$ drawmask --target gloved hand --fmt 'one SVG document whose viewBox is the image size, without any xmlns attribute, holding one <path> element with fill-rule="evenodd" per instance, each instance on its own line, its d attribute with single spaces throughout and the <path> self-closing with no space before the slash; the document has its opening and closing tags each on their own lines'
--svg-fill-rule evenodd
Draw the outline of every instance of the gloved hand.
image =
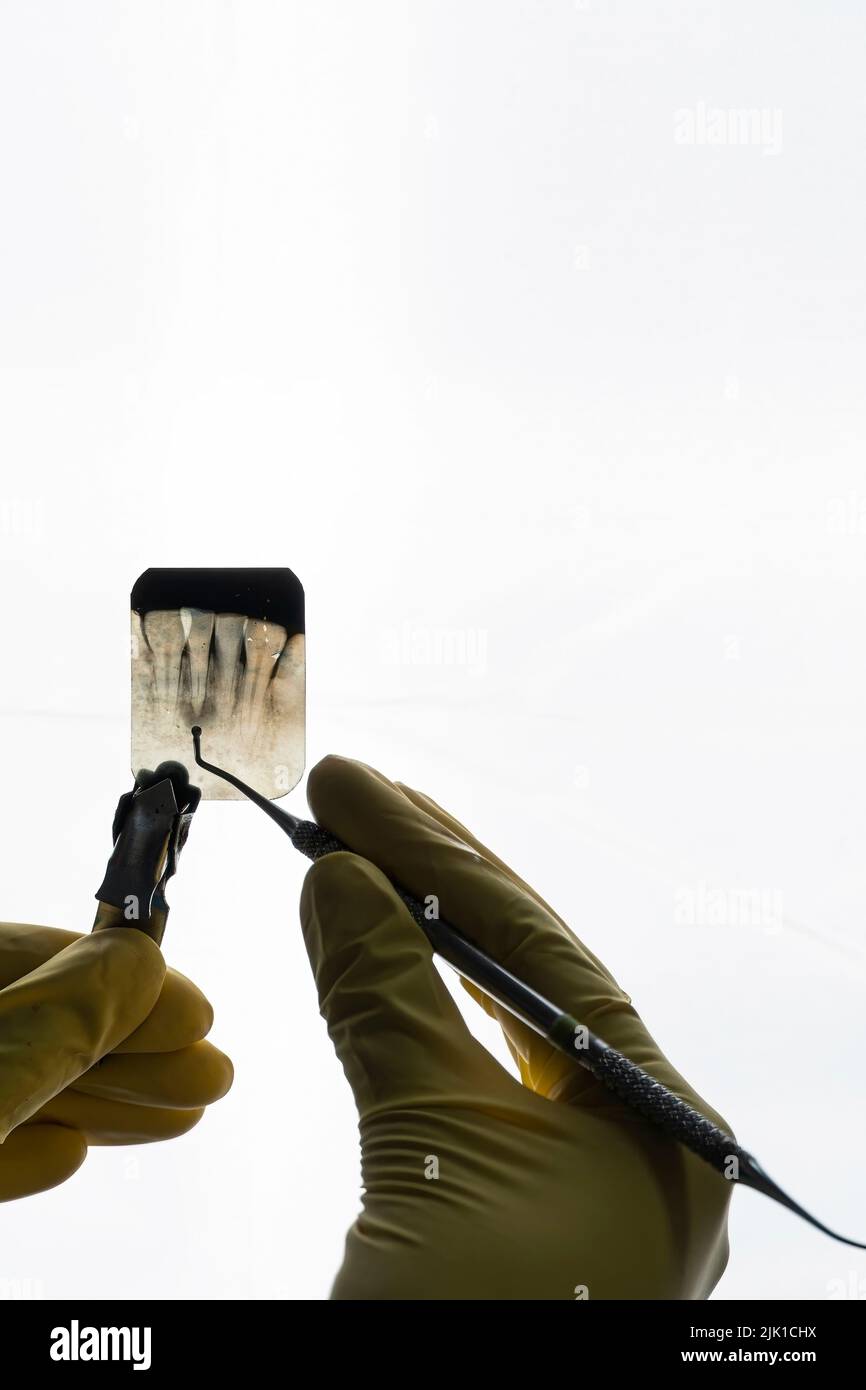
<svg viewBox="0 0 866 1390">
<path fill-rule="evenodd" d="M 656 1132 L 580 1067 L 471 986 L 470 993 L 502 1027 L 523 1081 L 513 1078 L 470 1033 L 432 962 L 431 947 L 388 882 L 390 877 L 421 899 L 438 895 L 440 916 L 723 1128 L 729 1124 L 701 1099 L 661 1053 L 626 995 L 606 969 L 537 894 L 435 802 L 357 762 L 329 756 L 310 773 L 307 796 L 316 820 L 358 852 L 323 856 L 306 874 L 300 916 L 324 1017 L 359 1108 L 364 1208 L 351 1230 L 332 1296 L 343 1299 L 703 1299 L 711 1292 L 727 1264 L 727 1209 L 732 1185 L 701 1160 Z"/>
<path fill-rule="evenodd" d="M 204 1039 L 212 1024 L 212 1006 L 189 980 L 166 967 L 161 952 L 151 939 L 133 928 L 111 928 L 86 936 L 39 926 L 0 923 L 0 1202 L 50 1189 L 72 1175 L 85 1159 L 88 1145 L 136 1144 L 179 1136 L 195 1126 L 208 1105 L 226 1093 L 232 1082 L 231 1061 Z"/>
</svg>

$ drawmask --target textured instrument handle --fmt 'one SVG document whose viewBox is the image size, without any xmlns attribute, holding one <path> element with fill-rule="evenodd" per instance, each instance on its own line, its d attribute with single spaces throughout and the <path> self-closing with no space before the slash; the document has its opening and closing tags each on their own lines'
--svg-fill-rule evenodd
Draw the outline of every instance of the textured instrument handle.
<svg viewBox="0 0 866 1390">
<path fill-rule="evenodd" d="M 327 854 L 349 850 L 347 845 L 315 823 L 301 819 L 291 834 L 291 840 L 294 847 L 309 859 L 315 861 Z"/>
<path fill-rule="evenodd" d="M 348 846 L 332 834 L 313 822 L 301 820 L 291 836 L 293 846 L 308 858 L 314 861 L 328 854 L 348 850 Z M 392 885 L 415 921 L 423 930 L 429 925 L 423 904 L 419 900 L 396 885 Z"/>
<path fill-rule="evenodd" d="M 659 1128 L 726 1175 L 731 1156 L 742 1162 L 748 1157 L 732 1137 L 614 1048 L 606 1046 L 588 1059 L 587 1065 L 592 1074 L 624 1102 L 650 1120 Z"/>
</svg>

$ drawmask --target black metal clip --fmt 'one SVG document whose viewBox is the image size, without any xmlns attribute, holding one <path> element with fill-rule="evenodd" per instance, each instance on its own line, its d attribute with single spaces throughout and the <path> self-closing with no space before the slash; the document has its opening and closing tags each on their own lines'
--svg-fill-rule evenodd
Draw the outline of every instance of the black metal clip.
<svg viewBox="0 0 866 1390">
<path fill-rule="evenodd" d="M 103 881 L 95 895 L 101 904 L 93 930 L 111 926 L 131 926 L 146 933 L 159 944 L 164 932 L 169 909 L 165 896 L 166 883 L 176 873 L 179 856 L 187 839 L 193 815 L 201 798 L 201 789 L 191 785 L 186 767 L 177 762 L 163 762 L 155 771 L 143 770 L 138 773 L 132 791 L 124 794 L 119 800 L 112 828 L 114 847 Z"/>
</svg>

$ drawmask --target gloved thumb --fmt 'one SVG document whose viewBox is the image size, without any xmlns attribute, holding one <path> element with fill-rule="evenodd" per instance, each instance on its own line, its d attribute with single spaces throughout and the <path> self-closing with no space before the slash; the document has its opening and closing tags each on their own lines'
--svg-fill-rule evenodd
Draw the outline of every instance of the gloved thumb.
<svg viewBox="0 0 866 1390">
<path fill-rule="evenodd" d="M 470 1102 L 482 1088 L 514 1082 L 472 1035 L 432 962 L 432 948 L 383 873 L 370 862 L 346 851 L 323 856 L 306 874 L 300 905 L 302 930 L 317 987 L 321 1012 L 363 1119 L 380 1110 L 414 1103 L 446 1092 L 453 1103 Z"/>
<path fill-rule="evenodd" d="M 0 1102 L 0 1141 L 125 1039 L 144 1021 L 157 1001 L 167 969 L 160 950 L 150 938 L 133 928 L 111 928 L 80 938 L 0 992 L 0 1073 L 4 1077 Z"/>
</svg>

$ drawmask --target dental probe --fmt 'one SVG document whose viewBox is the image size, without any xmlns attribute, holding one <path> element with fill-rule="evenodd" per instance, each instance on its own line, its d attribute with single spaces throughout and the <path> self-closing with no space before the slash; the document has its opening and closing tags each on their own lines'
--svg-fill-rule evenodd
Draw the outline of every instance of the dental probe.
<svg viewBox="0 0 866 1390">
<path fill-rule="evenodd" d="M 855 1248 L 866 1249 L 866 1245 L 838 1234 L 816 1219 L 778 1186 L 755 1159 L 736 1140 L 615 1049 L 609 1046 L 571 1015 L 536 992 L 446 922 L 427 918 L 422 902 L 398 885 L 392 884 L 417 925 L 422 929 L 437 954 L 450 966 L 583 1067 L 621 1100 L 729 1179 L 737 1181 L 777 1201 L 832 1238 Z M 202 760 L 200 726 L 192 727 L 196 764 L 237 788 L 281 827 L 296 849 L 312 860 L 351 848 L 314 822 L 301 819 L 278 807 L 230 773 Z"/>
</svg>

